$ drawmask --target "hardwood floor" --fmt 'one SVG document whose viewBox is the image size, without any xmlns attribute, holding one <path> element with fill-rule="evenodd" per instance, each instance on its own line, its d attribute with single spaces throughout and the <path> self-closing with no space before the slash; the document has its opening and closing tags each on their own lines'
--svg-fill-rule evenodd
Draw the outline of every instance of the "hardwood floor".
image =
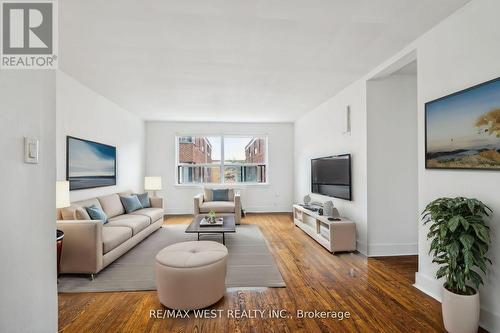
<svg viewBox="0 0 500 333">
<path fill-rule="evenodd" d="M 260 215 L 247 215 L 243 223 L 259 224 L 286 283 L 287 288 L 230 288 L 223 299 L 211 308 L 224 310 L 224 315 L 214 319 L 180 318 L 161 319 L 150 318 L 150 311 L 165 309 L 158 301 L 155 292 L 128 292 L 59 294 L 59 331 L 68 332 L 267 332 L 445 332 L 442 325 L 440 303 L 411 286 L 417 266 L 416 256 L 368 259 L 359 253 L 331 254 L 293 225 L 290 214 L 272 214 Z M 226 310 L 286 310 L 286 317 L 290 314 L 294 318 L 228 318 Z M 296 310 L 313 311 L 348 311 L 351 318 L 341 320 L 329 318 L 298 319 Z M 190 216 L 166 217 L 166 224 L 190 223 Z"/>
</svg>

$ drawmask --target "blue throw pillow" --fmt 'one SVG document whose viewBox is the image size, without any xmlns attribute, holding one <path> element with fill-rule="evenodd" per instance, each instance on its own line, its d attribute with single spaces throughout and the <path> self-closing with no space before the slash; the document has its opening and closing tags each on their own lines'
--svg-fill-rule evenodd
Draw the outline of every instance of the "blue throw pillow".
<svg viewBox="0 0 500 333">
<path fill-rule="evenodd" d="M 216 189 L 212 190 L 212 201 L 229 201 L 228 194 L 229 189 Z"/>
<path fill-rule="evenodd" d="M 92 220 L 101 220 L 103 224 L 107 223 L 108 222 L 108 218 L 105 212 L 99 207 L 95 205 L 91 205 L 91 206 L 85 208 Z"/>
<path fill-rule="evenodd" d="M 138 198 L 143 208 L 147 208 L 151 207 L 150 201 L 149 198 L 149 193 L 145 192 L 147 193 L 137 194 L 135 194 Z"/>
<path fill-rule="evenodd" d="M 143 207 L 137 196 L 138 195 L 132 195 L 128 196 L 124 196 L 120 197 L 122 203 L 124 207 L 127 214 L 143 208 Z"/>
</svg>

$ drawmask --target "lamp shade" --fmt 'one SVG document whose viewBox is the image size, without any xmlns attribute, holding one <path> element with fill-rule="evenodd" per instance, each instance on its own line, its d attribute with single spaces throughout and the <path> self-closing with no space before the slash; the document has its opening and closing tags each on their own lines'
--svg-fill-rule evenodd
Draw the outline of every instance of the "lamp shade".
<svg viewBox="0 0 500 333">
<path fill-rule="evenodd" d="M 56 184 L 56 208 L 62 208 L 69 207 L 70 205 L 69 183 L 68 181 L 57 181 Z"/>
<path fill-rule="evenodd" d="M 145 177 L 145 190 L 147 191 L 151 191 L 162 190 L 162 178 L 160 177 Z"/>
</svg>

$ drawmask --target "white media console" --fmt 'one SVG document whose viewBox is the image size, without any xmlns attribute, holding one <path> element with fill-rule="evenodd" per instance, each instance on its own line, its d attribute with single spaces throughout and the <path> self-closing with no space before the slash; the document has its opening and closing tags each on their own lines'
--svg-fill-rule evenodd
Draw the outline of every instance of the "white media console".
<svg viewBox="0 0 500 333">
<path fill-rule="evenodd" d="M 327 216 L 318 215 L 318 214 L 299 205 L 293 205 L 293 210 L 294 224 L 315 240 L 329 251 L 333 253 L 340 251 L 356 251 L 356 228 L 355 223 L 343 218 L 339 221 L 329 221 Z"/>
</svg>

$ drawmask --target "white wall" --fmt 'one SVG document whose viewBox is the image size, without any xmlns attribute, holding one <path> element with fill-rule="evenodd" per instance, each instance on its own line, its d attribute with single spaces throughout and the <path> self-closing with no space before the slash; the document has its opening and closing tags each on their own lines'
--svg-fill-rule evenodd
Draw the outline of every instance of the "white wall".
<svg viewBox="0 0 500 333">
<path fill-rule="evenodd" d="M 418 238 L 418 217 L 416 213 L 418 204 L 417 129 L 417 75 L 392 75 L 381 79 L 367 81 L 367 122 L 368 214 L 368 256 L 376 256 L 417 254 L 418 250 L 417 242 Z"/>
<path fill-rule="evenodd" d="M 330 144 L 331 134 L 315 133 L 310 129 L 304 129 L 301 124 L 309 125 L 318 123 L 318 115 L 331 115 L 349 103 L 364 106 L 366 96 L 359 87 L 365 85 L 368 80 L 378 76 L 412 54 L 417 54 L 418 71 L 418 211 L 413 213 L 418 214 L 429 201 L 441 196 L 464 196 L 475 197 L 490 205 L 495 212 L 490 222 L 493 244 L 490 254 L 494 264 L 487 278 L 486 285 L 481 288 L 481 325 L 492 332 L 500 332 L 500 205 L 499 196 L 500 172 L 484 171 L 460 171 L 426 170 L 424 166 L 424 103 L 442 96 L 500 76 L 500 30 L 497 25 L 500 2 L 496 0 L 473 0 L 412 43 L 325 103 L 332 105 L 329 110 L 321 106 L 300 118 L 296 123 L 296 144 L 295 148 L 297 168 L 295 179 L 297 184 L 296 201 L 308 190 L 309 174 L 302 158 L 308 159 L 310 154 L 306 148 L 333 152 L 350 149 L 358 154 L 363 154 L 363 150 L 354 150 L 353 146 L 361 145 L 359 136 L 353 136 L 351 141 L 344 140 L 334 146 Z M 430 244 L 426 238 L 427 229 L 418 220 L 418 236 L 419 270 L 416 276 L 416 287 L 439 300 L 441 299 L 441 281 L 437 281 L 434 277 L 437 266 L 432 264 L 428 252 Z M 366 212 L 366 199 L 364 204 L 354 202 L 340 210 L 342 214 L 348 216 L 363 216 Z M 308 136 L 319 141 L 318 148 L 304 140 Z M 343 120 L 338 115 L 329 120 L 330 127 Z M 365 185 L 357 185 L 362 188 L 366 186 L 366 173 L 360 179 Z M 357 225 L 359 233 L 366 233 L 366 228 L 361 230 L 362 225 Z M 366 107 L 357 112 L 366 116 Z M 386 178 L 390 179 L 391 175 L 387 173 Z"/>
<path fill-rule="evenodd" d="M 310 159 L 318 157 L 350 153 L 352 160 L 352 201 L 337 199 L 319 195 L 311 195 L 314 200 L 322 202 L 326 200 L 332 200 L 343 216 L 348 218 L 355 222 L 357 227 L 357 247 L 360 252 L 367 254 L 367 186 L 366 153 L 366 86 L 364 82 L 358 81 L 296 121 L 295 126 L 294 154 L 295 166 L 295 202 L 302 202 L 304 196 L 310 192 Z M 351 109 L 351 134 L 344 134 L 345 113 L 347 104 Z"/>
<path fill-rule="evenodd" d="M 0 72 L 0 150 L 2 158 L 0 165 L 1 200 L 3 204 L 0 213 L 2 239 L 0 243 L 0 332 L 57 332 L 57 309 L 55 219 L 55 75 L 54 71 L 30 70 L 6 70 Z M 39 164 L 24 164 L 23 136 L 32 136 L 40 139 L 40 155 Z"/>
<path fill-rule="evenodd" d="M 83 85 L 62 71 L 57 71 L 57 180 L 66 180 L 66 135 L 99 142 L 117 147 L 117 186 L 71 191 L 71 200 L 76 201 L 125 190 L 142 191 L 145 166 L 145 125 L 143 120 L 128 111 L 121 108 L 109 100 Z"/>
<path fill-rule="evenodd" d="M 247 134 L 252 135 L 265 133 L 268 137 L 268 156 L 269 162 L 268 185 L 235 185 L 241 192 L 243 208 L 249 212 L 272 212 L 291 211 L 293 194 L 293 124 L 289 123 L 228 123 L 168 122 L 146 122 L 146 157 L 147 175 L 154 176 L 161 176 L 163 181 L 163 189 L 161 193 L 166 200 L 166 212 L 172 214 L 191 214 L 193 210 L 193 196 L 200 193 L 201 186 L 176 186 L 175 171 L 175 135 L 193 135 Z"/>
<path fill-rule="evenodd" d="M 419 111 L 419 207 L 421 212 L 427 203 L 438 197 L 445 196 L 464 196 L 477 198 L 489 205 L 495 212 L 490 224 L 493 242 L 490 254 L 494 264 L 484 286 L 481 290 L 482 324 L 492 332 L 500 332 L 500 190 L 500 172 L 484 171 L 458 171 L 426 170 L 424 164 L 424 103 L 434 99 L 500 76 L 500 30 L 498 26 L 498 13 L 500 13 L 500 0 L 477 0 L 472 2 L 446 20 L 418 41 Z M 425 290 L 440 296 L 440 283 L 433 278 L 436 266 L 431 263 L 431 258 L 427 255 L 429 244 L 426 240 L 427 228 L 419 227 L 419 271 L 417 275 L 417 284 Z"/>
</svg>

